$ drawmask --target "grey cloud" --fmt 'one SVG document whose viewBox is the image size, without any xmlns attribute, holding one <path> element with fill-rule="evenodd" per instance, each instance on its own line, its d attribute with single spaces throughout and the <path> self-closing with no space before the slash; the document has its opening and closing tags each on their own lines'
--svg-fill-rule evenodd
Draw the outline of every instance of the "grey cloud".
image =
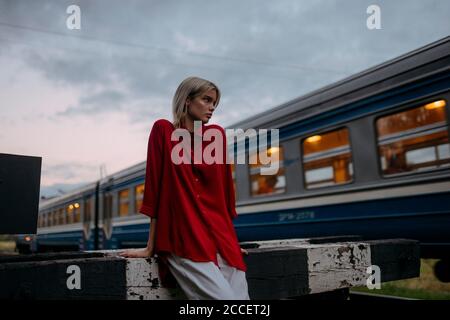
<svg viewBox="0 0 450 320">
<path fill-rule="evenodd" d="M 79 106 L 70 106 L 65 110 L 56 114 L 58 116 L 88 115 L 117 111 L 122 109 L 122 103 L 126 100 L 125 95 L 117 91 L 111 90 L 105 90 L 91 95 L 82 97 L 79 102 Z"/>
<path fill-rule="evenodd" d="M 56 164 L 52 165 L 48 165 L 44 164 L 42 169 L 42 173 L 46 175 L 58 176 L 64 179 L 69 179 L 77 177 L 81 171 L 93 171 L 97 170 L 98 166 L 74 162 L 67 162 L 65 163 Z"/>
<path fill-rule="evenodd" d="M 179 82 L 188 76 L 195 75 L 215 81 L 225 94 L 217 113 L 217 119 L 224 119 L 226 125 L 286 101 L 448 35 L 450 21 L 446 16 L 450 8 L 448 1 L 377 1 L 382 10 L 382 30 L 370 31 L 366 28 L 366 8 L 374 2 L 370 0 L 340 1 L 336 0 L 282 1 L 261 2 L 257 0 L 237 1 L 131 1 L 126 4 L 117 1 L 33 1 L 0 1 L 0 12 L 7 10 L 8 14 L 0 14 L 0 20 L 56 31 L 64 35 L 13 29 L 3 36 L 13 36 L 32 45 L 24 51 L 24 61 L 56 83 L 84 88 L 101 85 L 105 92 L 117 92 L 117 83 L 126 88 L 127 96 L 117 99 L 85 96 L 77 107 L 71 106 L 62 114 L 116 112 L 125 106 L 131 123 L 148 122 L 150 117 L 155 118 L 170 115 L 170 101 Z M 65 29 L 65 8 L 72 3 L 80 4 L 82 12 L 82 29 L 76 34 Z M 36 39 L 42 42 L 40 49 L 34 48 Z M 0 26 L 0 38 L 7 28 Z M 84 39 L 74 38 L 74 34 Z"/>
<path fill-rule="evenodd" d="M 44 198 L 49 198 L 64 194 L 80 187 L 86 184 L 87 183 L 72 183 L 74 184 L 66 183 L 57 183 L 47 186 L 41 186 L 40 189 L 40 196 Z"/>
</svg>

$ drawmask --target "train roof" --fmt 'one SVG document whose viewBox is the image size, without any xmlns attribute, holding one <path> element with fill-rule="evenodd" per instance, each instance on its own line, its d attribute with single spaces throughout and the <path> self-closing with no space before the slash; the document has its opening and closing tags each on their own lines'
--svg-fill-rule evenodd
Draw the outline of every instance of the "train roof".
<svg viewBox="0 0 450 320">
<path fill-rule="evenodd" d="M 113 179 L 115 180 L 126 177 L 142 170 L 145 170 L 146 162 L 147 161 L 141 161 L 141 162 L 116 172 L 107 176 L 100 180 L 100 184 L 106 183 L 110 180 Z"/>
<path fill-rule="evenodd" d="M 450 56 L 450 36 L 444 38 L 385 62 L 360 72 L 336 82 L 293 99 L 275 107 L 235 123 L 226 128 L 239 128 L 243 129 L 254 128 L 277 128 L 295 121 L 294 114 L 301 111 L 305 113 L 306 109 L 314 109 L 315 106 L 321 105 L 358 90 L 372 85 L 378 82 L 415 69 L 419 67 Z"/>
<path fill-rule="evenodd" d="M 65 194 L 48 199 L 44 200 L 40 200 L 39 207 L 39 209 L 44 209 L 52 206 L 59 203 L 69 201 L 82 195 L 83 194 L 88 193 L 94 190 L 96 186 L 96 182 L 92 182 L 86 184 L 71 191 Z"/>
</svg>

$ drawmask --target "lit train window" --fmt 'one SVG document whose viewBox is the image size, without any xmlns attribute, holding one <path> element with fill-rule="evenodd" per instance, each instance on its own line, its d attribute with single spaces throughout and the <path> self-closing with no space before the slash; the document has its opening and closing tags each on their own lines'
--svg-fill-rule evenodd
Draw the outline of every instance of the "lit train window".
<svg viewBox="0 0 450 320">
<path fill-rule="evenodd" d="M 66 223 L 70 224 L 74 222 L 74 206 L 75 205 L 71 204 L 67 206 Z"/>
<path fill-rule="evenodd" d="M 450 148 L 448 136 L 448 125 L 446 119 L 446 102 L 443 100 L 439 100 L 411 109 L 379 118 L 376 123 L 378 138 L 378 144 L 381 167 L 383 175 L 389 175 L 403 173 L 424 171 L 432 169 L 441 168 L 450 166 Z"/>
<path fill-rule="evenodd" d="M 347 128 L 337 130 L 319 135 L 313 135 L 302 141 L 303 151 L 303 166 L 305 186 L 308 189 L 330 186 L 351 182 L 353 179 L 353 169 L 348 130 Z"/>
<path fill-rule="evenodd" d="M 75 223 L 79 223 L 81 219 L 81 211 L 80 204 L 78 202 L 74 202 L 76 203 L 73 203 L 73 222 Z"/>
<path fill-rule="evenodd" d="M 44 222 L 44 227 L 48 227 L 49 226 L 48 222 L 49 212 L 45 212 L 43 217 L 44 219 L 43 218 Z"/>
<path fill-rule="evenodd" d="M 238 198 L 237 193 L 236 183 L 235 170 L 235 165 L 234 163 L 229 165 L 231 165 L 231 170 L 233 182 L 233 185 L 235 197 L 236 200 Z"/>
<path fill-rule="evenodd" d="M 75 203 L 75 222 L 81 222 L 81 208 L 79 203 Z"/>
<path fill-rule="evenodd" d="M 144 188 L 144 184 L 140 184 L 135 187 L 135 205 L 136 211 L 137 213 L 142 205 L 143 201 Z"/>
<path fill-rule="evenodd" d="M 92 202 L 92 198 L 88 198 L 90 199 L 86 199 L 84 203 L 84 216 L 83 218 L 85 222 L 87 222 L 91 221 L 91 215 L 92 207 L 91 209 Z"/>
<path fill-rule="evenodd" d="M 64 208 L 60 208 L 58 211 L 57 222 L 58 220 L 57 224 L 62 225 L 66 223 L 65 218 L 65 212 Z"/>
<path fill-rule="evenodd" d="M 103 219 L 108 220 L 112 218 L 112 200 L 113 198 L 111 194 L 109 193 L 108 193 L 104 195 L 103 208 Z"/>
<path fill-rule="evenodd" d="M 59 221 L 58 221 L 59 219 L 58 212 L 56 209 L 53 213 L 53 226 L 54 226 L 58 225 Z"/>
<path fill-rule="evenodd" d="M 128 189 L 124 189 L 124 190 L 119 191 L 119 216 L 127 216 L 129 211 L 129 191 Z"/>
<path fill-rule="evenodd" d="M 250 178 L 251 188 L 251 195 L 254 196 L 276 194 L 285 192 L 286 183 L 285 176 L 285 172 L 283 164 L 284 159 L 282 147 L 273 147 L 258 153 L 255 152 L 249 155 Z M 261 168 L 270 166 L 273 168 L 278 166 L 278 170 L 276 174 L 270 175 L 265 175 L 261 174 Z M 260 160 L 263 155 L 265 151 L 268 158 L 277 159 L 277 161 L 273 161 L 268 165 L 263 165 Z"/>
</svg>

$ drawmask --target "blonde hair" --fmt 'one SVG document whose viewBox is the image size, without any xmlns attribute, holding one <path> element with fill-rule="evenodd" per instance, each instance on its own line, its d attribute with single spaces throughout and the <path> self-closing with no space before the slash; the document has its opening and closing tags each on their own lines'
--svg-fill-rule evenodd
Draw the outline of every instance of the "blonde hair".
<svg viewBox="0 0 450 320">
<path fill-rule="evenodd" d="M 212 89 L 215 89 L 217 93 L 217 98 L 215 106 L 219 104 L 221 94 L 219 88 L 215 84 L 210 81 L 197 77 L 188 77 L 180 83 L 177 89 L 173 98 L 172 105 L 173 120 L 173 124 L 175 128 L 180 128 L 182 123 L 187 113 L 186 102 L 187 98 L 193 99 Z"/>
</svg>

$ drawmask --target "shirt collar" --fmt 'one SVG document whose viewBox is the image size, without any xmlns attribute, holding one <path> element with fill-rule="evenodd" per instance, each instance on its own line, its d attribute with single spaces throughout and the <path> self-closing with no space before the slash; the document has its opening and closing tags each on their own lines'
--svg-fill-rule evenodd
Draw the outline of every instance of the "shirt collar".
<svg viewBox="0 0 450 320">
<path fill-rule="evenodd" d="M 202 136 L 205 130 L 206 128 L 207 130 L 207 126 L 205 126 L 205 125 L 201 120 L 201 125 L 202 126 L 198 127 L 196 134 L 197 132 L 197 135 Z M 194 133 L 195 132 L 191 132 L 185 127 L 183 121 L 180 126 L 180 128 L 182 128 L 188 130 L 188 133 L 189 131 L 192 136 Z"/>
</svg>

